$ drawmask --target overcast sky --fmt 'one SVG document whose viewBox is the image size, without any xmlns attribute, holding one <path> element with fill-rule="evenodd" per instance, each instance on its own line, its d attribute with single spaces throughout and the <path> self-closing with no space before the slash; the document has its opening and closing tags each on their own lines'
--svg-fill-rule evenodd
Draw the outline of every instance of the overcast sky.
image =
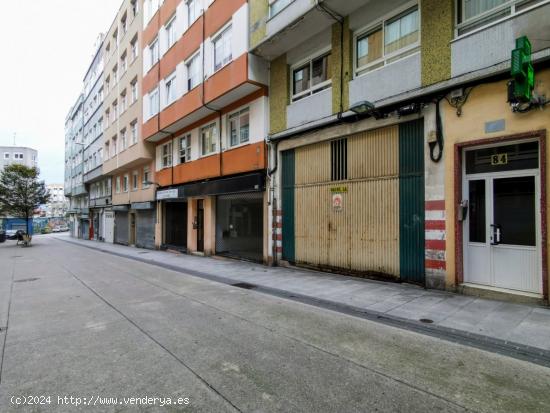
<svg viewBox="0 0 550 413">
<path fill-rule="evenodd" d="M 3 40 L 0 72 L 0 146 L 13 145 L 13 134 L 17 133 L 16 144 L 37 149 L 41 178 L 48 183 L 64 183 L 64 123 L 66 115 L 78 96 L 83 86 L 83 78 L 92 58 L 93 48 L 99 33 L 108 31 L 122 0 L 25 0 L 5 1 L 1 3 L 0 36 Z"/>
</svg>

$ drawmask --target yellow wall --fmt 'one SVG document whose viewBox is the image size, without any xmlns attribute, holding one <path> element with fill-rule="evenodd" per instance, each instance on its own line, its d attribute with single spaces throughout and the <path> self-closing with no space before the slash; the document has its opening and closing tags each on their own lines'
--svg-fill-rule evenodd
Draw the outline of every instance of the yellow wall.
<svg viewBox="0 0 550 413">
<path fill-rule="evenodd" d="M 467 101 L 463 107 L 462 116 L 457 117 L 456 112 L 447 102 L 443 101 L 442 106 L 445 146 L 444 152 L 445 172 L 445 183 L 447 247 L 447 286 L 452 287 L 455 282 L 456 265 L 455 260 L 455 219 L 456 215 L 454 193 L 454 147 L 456 143 L 541 130 L 547 130 L 547 135 L 550 128 L 550 105 L 544 110 L 534 109 L 526 114 L 513 113 L 507 101 L 507 87 L 506 80 L 477 86 L 473 89 Z M 538 93 L 550 96 L 550 68 L 536 73 L 536 88 Z M 493 133 L 485 133 L 485 122 L 505 119 L 505 131 Z M 550 177 L 547 171 L 547 192 L 550 192 Z M 550 160 L 550 145 L 547 145 L 546 158 Z M 550 215 L 546 210 L 547 220 L 550 219 Z"/>
</svg>

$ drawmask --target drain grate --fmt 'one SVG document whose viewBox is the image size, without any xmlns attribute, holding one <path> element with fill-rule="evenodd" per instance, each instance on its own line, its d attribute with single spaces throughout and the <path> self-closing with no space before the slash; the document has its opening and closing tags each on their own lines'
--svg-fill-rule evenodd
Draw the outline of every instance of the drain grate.
<svg viewBox="0 0 550 413">
<path fill-rule="evenodd" d="M 145 251 L 141 252 L 136 253 L 141 255 L 144 254 L 149 254 L 149 252 Z"/>
<path fill-rule="evenodd" d="M 257 285 L 252 284 L 244 282 L 239 283 L 231 284 L 232 286 L 240 288 L 245 289 L 251 290 L 257 288 Z"/>
<path fill-rule="evenodd" d="M 424 318 L 423 318 L 419 320 L 420 322 L 428 324 L 432 324 L 434 321 L 430 319 Z"/>
<path fill-rule="evenodd" d="M 40 278 L 26 278 L 28 279 L 23 279 L 13 281 L 16 283 L 33 282 L 39 279 Z"/>
</svg>

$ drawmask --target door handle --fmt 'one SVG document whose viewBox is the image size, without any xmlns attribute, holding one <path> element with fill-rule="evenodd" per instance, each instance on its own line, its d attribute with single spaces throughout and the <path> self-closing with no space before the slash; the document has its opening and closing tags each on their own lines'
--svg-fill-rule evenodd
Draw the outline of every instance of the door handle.
<svg viewBox="0 0 550 413">
<path fill-rule="evenodd" d="M 491 238 L 491 245 L 498 245 L 501 243 L 502 231 L 501 226 L 496 224 L 492 224 L 491 227 L 493 232 Z"/>
</svg>

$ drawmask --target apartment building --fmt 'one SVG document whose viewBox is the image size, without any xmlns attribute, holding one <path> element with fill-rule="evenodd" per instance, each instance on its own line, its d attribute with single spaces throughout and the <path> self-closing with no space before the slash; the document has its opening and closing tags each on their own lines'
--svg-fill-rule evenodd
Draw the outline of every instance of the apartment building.
<svg viewBox="0 0 550 413">
<path fill-rule="evenodd" d="M 269 254 L 267 248 L 268 224 L 266 182 L 267 163 L 265 138 L 268 131 L 267 62 L 249 53 L 249 3 L 244 0 L 146 0 L 144 4 L 144 29 L 142 43 L 143 67 L 143 114 L 142 133 L 144 138 L 155 145 L 155 161 L 152 165 L 155 175 L 158 222 L 156 234 L 156 246 L 202 254 L 222 254 L 257 261 L 267 261 Z"/>
<path fill-rule="evenodd" d="M 276 261 L 416 283 L 432 288 L 460 290 L 483 295 L 501 294 L 523 299 L 548 300 L 546 205 L 547 180 L 545 135 L 550 123 L 546 98 L 550 92 L 549 42 L 550 1 L 422 0 L 396 0 L 372 1 L 250 0 L 250 52 L 270 63 L 269 109 L 271 172 L 272 236 L 269 241 Z M 520 48 L 522 66 L 531 60 L 535 75 L 534 91 L 530 99 L 518 94 L 518 84 L 509 85 L 512 50 Z M 523 70 L 518 82 L 529 77 Z"/>
<path fill-rule="evenodd" d="M 89 237 L 89 221 L 88 196 L 86 188 L 83 181 L 83 159 L 84 145 L 83 141 L 84 133 L 84 119 L 83 106 L 84 96 L 80 94 L 67 116 L 65 122 L 65 194 L 69 199 L 69 219 L 71 236 L 85 239 Z"/>
<path fill-rule="evenodd" d="M 142 2 L 137 0 L 124 0 L 104 40 L 104 109 L 103 113 L 104 125 L 103 173 L 112 177 L 112 212 L 107 219 L 114 219 L 114 242 L 122 244 L 150 248 L 155 247 L 155 187 L 152 183 L 154 175 L 154 145 L 145 141 L 142 134 L 142 102 L 141 98 L 142 80 Z"/>
<path fill-rule="evenodd" d="M 45 204 L 45 217 L 50 218 L 64 218 L 68 210 L 69 206 L 69 202 L 65 195 L 64 190 L 64 184 L 47 184 L 46 188 L 50 196 L 49 200 L 47 204 Z"/>
<path fill-rule="evenodd" d="M 101 34 L 96 43 L 94 56 L 84 78 L 83 105 L 84 120 L 83 143 L 83 180 L 89 196 L 88 202 L 89 214 L 88 232 L 84 238 L 88 239 L 113 241 L 114 227 L 114 220 L 106 218 L 105 211 L 109 212 L 111 208 L 111 178 L 103 176 L 103 153 L 104 141 L 103 137 L 104 119 L 103 107 L 104 95 L 104 85 L 103 34 Z"/>
<path fill-rule="evenodd" d="M 24 165 L 28 167 L 38 167 L 38 152 L 34 149 L 25 147 L 13 146 L 0 146 L 1 161 L 0 164 L 0 172 L 7 166 L 13 164 L 19 164 Z"/>
</svg>

